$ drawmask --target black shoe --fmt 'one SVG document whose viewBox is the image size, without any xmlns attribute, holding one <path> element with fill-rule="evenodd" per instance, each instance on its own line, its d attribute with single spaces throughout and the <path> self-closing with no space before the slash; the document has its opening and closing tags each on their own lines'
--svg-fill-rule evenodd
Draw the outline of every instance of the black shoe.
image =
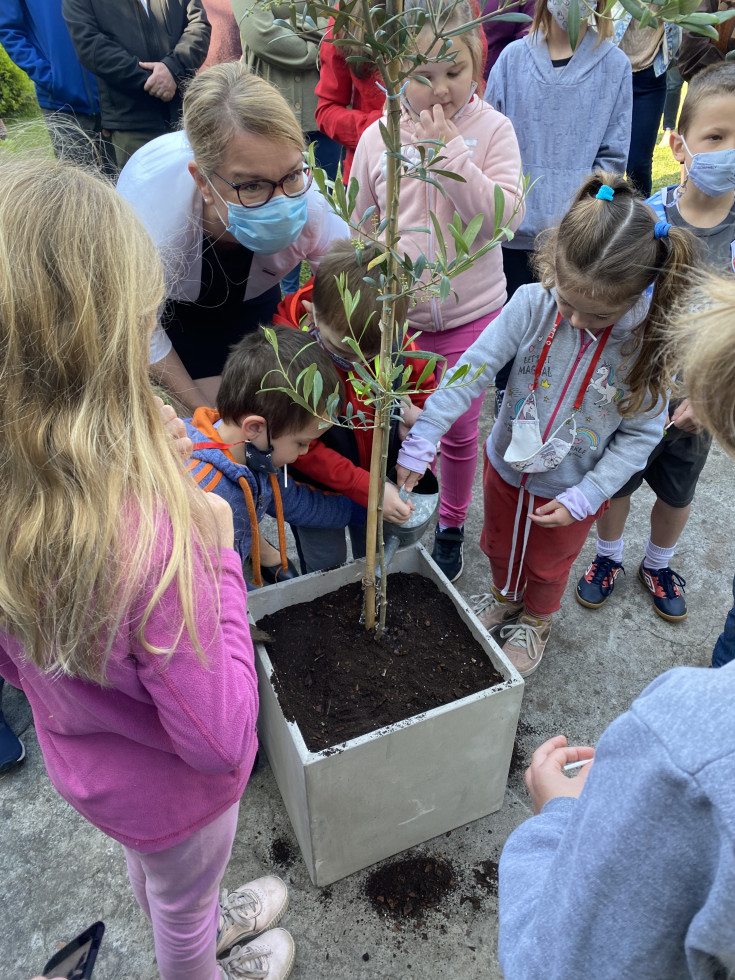
<svg viewBox="0 0 735 980">
<path fill-rule="evenodd" d="M 270 566 L 261 566 L 261 575 L 265 584 L 274 584 L 299 577 L 299 573 L 296 568 L 290 560 L 288 560 L 288 567 L 284 570 L 281 564 Z"/>
<path fill-rule="evenodd" d="M 23 761 L 26 755 L 24 743 L 18 738 L 6 723 L 2 719 L 2 713 L 0 710 L 0 773 L 4 773 L 13 769 Z"/>
<path fill-rule="evenodd" d="M 454 582 L 461 576 L 463 569 L 463 549 L 464 527 L 450 527 L 440 531 L 438 524 L 435 530 L 435 541 L 431 556 L 449 581 Z"/>
</svg>

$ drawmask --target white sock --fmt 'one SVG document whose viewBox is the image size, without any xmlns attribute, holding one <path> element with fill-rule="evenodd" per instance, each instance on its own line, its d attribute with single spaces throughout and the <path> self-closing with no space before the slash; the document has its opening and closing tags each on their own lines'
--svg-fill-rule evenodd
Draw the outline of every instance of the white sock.
<svg viewBox="0 0 735 980">
<path fill-rule="evenodd" d="M 608 557 L 618 564 L 622 564 L 624 541 L 622 535 L 619 539 L 612 541 L 608 541 L 601 539 L 598 535 L 597 542 L 597 554 L 601 557 Z"/>
<path fill-rule="evenodd" d="M 668 566 L 675 553 L 675 547 L 669 548 L 661 548 L 653 544 L 649 536 L 645 551 L 643 563 L 645 567 L 651 570 L 655 570 L 664 568 Z"/>
</svg>

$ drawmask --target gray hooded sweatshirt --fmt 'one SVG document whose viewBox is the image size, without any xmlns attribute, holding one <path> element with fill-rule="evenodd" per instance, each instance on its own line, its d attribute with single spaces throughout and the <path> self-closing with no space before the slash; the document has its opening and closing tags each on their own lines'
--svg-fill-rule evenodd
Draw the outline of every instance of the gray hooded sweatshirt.
<svg viewBox="0 0 735 980">
<path fill-rule="evenodd" d="M 567 66 L 556 68 L 552 65 L 546 42 L 538 37 L 527 37 L 512 43 L 503 50 L 490 74 L 484 100 L 507 116 L 513 124 L 519 144 L 523 171 L 534 183 L 527 196 L 525 217 L 514 237 L 504 248 L 533 249 L 536 236 L 542 231 L 557 224 L 568 208 L 583 179 L 597 168 L 624 174 L 630 142 L 632 109 L 632 73 L 629 58 L 608 40 L 597 43 L 597 33 L 588 29 Z"/>
<path fill-rule="evenodd" d="M 532 385 L 536 363 L 557 316 L 556 293 L 536 283 L 520 287 L 498 316 L 465 353 L 448 376 L 465 364 L 472 366 L 468 376 L 481 367 L 480 375 L 464 387 L 442 386 L 427 399 L 424 410 L 404 442 L 397 461 L 411 470 L 411 452 L 417 438 L 436 444 L 449 427 L 492 382 L 498 369 L 515 358 L 500 413 L 486 444 L 489 461 L 504 480 L 515 487 L 523 485 L 534 495 L 550 498 L 577 487 L 588 503 L 588 513 L 592 514 L 646 464 L 649 454 L 662 438 L 667 404 L 662 398 L 650 412 L 623 419 L 615 406 L 627 392 L 625 369 L 635 358 L 631 330 L 645 318 L 648 302 L 645 296 L 614 326 L 586 390 L 580 411 L 575 416 L 577 432 L 569 454 L 556 468 L 523 476 L 502 459 L 511 439 L 511 423 Z M 569 442 L 565 421 L 572 415 L 574 403 L 599 343 L 562 318 L 543 367 L 535 397 L 542 436 L 562 425 L 558 436 Z"/>
<path fill-rule="evenodd" d="M 661 675 L 602 735 L 580 799 L 561 797 L 549 800 L 538 814 L 516 829 L 505 844 L 499 867 L 499 958 L 506 980 L 726 980 L 735 974 L 735 661 L 719 669 L 681 667 Z"/>
</svg>

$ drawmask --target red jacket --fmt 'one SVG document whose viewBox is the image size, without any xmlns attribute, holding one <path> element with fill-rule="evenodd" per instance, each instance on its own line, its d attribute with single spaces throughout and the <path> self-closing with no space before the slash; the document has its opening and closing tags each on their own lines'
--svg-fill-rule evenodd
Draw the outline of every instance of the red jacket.
<svg viewBox="0 0 735 980">
<path fill-rule="evenodd" d="M 342 167 L 344 181 L 348 180 L 353 156 L 361 134 L 371 123 L 382 115 L 386 97 L 376 83 L 381 77 L 376 70 L 361 79 L 351 71 L 341 47 L 332 43 L 332 19 L 320 47 L 320 78 L 315 90 L 318 100 L 315 117 L 319 130 L 344 146 L 346 150 Z"/>
<path fill-rule="evenodd" d="M 373 439 L 373 428 L 339 429 L 335 427 L 320 439 L 314 441 L 308 452 L 291 467 L 292 472 L 296 469 L 313 483 L 343 494 L 360 505 L 367 507 L 369 479 L 369 471 Z M 287 295 L 281 302 L 273 319 L 274 323 L 298 328 L 306 315 L 302 300 L 312 300 L 313 279 L 296 293 Z M 336 369 L 344 385 L 347 403 L 352 403 L 354 412 L 363 411 L 368 423 L 374 419 L 373 407 L 365 404 L 359 397 L 345 372 L 335 364 Z M 354 462 L 325 443 L 334 433 L 343 444 L 345 434 L 350 438 L 358 463 Z M 422 385 L 424 393 L 410 396 L 413 404 L 422 408 L 430 392 L 437 384 L 432 374 Z M 423 359 L 410 358 L 407 362 L 411 368 L 411 382 L 417 382 L 426 364 Z M 414 342 L 408 348 L 415 351 L 420 349 Z"/>
</svg>

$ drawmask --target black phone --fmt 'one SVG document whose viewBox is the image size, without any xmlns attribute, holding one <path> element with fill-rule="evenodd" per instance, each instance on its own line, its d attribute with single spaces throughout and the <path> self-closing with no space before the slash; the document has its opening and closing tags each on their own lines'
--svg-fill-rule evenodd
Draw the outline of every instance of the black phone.
<svg viewBox="0 0 735 980">
<path fill-rule="evenodd" d="M 62 977 L 68 980 L 89 980 L 92 976 L 92 972 L 105 928 L 103 921 L 97 921 L 55 954 L 44 967 L 43 976 L 50 978 Z"/>
</svg>

